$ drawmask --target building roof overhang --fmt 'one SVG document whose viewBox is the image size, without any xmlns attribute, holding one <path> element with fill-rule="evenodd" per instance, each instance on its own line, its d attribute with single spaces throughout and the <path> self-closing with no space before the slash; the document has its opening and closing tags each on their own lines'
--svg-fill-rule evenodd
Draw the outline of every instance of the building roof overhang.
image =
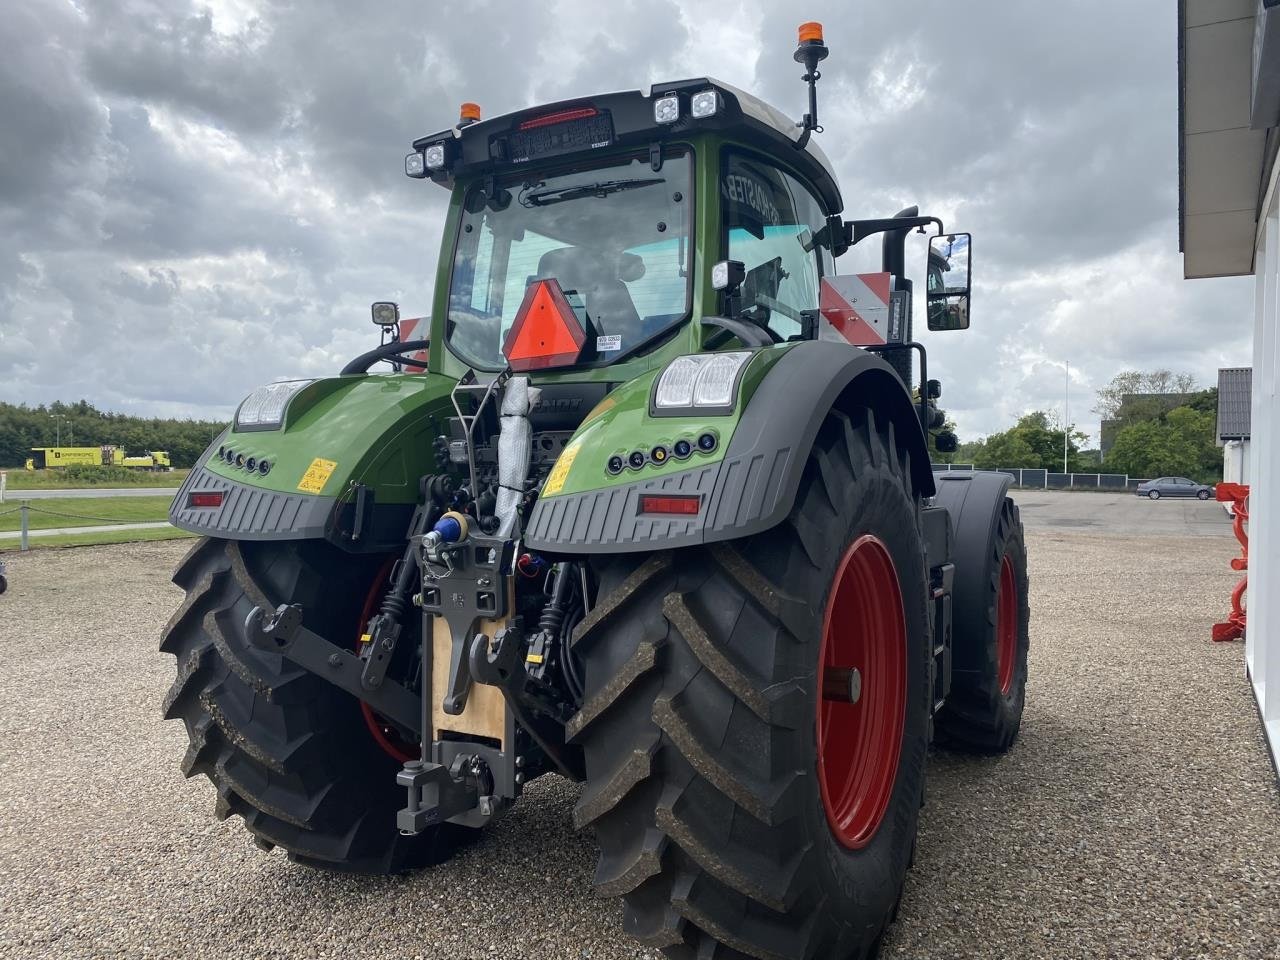
<svg viewBox="0 0 1280 960">
<path fill-rule="evenodd" d="M 1276 125 L 1280 118 L 1280 0 L 1179 0 L 1179 213 L 1180 249 L 1184 256 L 1184 275 L 1189 278 L 1237 275 L 1253 273 L 1259 216 L 1276 148 Z"/>
</svg>

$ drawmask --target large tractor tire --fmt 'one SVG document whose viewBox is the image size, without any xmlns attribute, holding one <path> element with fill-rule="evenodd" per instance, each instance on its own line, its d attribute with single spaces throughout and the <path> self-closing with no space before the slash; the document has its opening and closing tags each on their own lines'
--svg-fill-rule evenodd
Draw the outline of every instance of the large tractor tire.
<svg viewBox="0 0 1280 960">
<path fill-rule="evenodd" d="M 594 828 L 601 850 L 595 881 L 601 893 L 623 897 L 625 931 L 677 958 L 830 958 L 870 956 L 895 914 L 915 844 L 928 741 L 930 651 L 925 561 L 918 529 L 919 506 L 907 457 L 895 443 L 893 429 L 863 410 L 851 418 L 832 412 L 822 426 L 790 516 L 781 526 L 741 541 L 600 563 L 598 602 L 575 633 L 575 649 L 584 664 L 587 696 L 568 732 L 585 747 L 587 785 L 574 813 L 577 826 Z"/>
<path fill-rule="evenodd" d="M 177 677 L 164 701 L 164 717 L 183 719 L 191 743 L 181 764 L 185 776 L 206 775 L 217 789 L 216 813 L 221 819 L 238 814 L 260 847 L 282 847 L 296 862 L 362 873 L 390 873 L 444 859 L 457 835 L 457 828 L 440 827 L 413 838 L 400 836 L 394 818 L 404 801 L 404 791 L 393 782 L 400 764 L 375 741 L 375 726 L 365 720 L 357 699 L 281 657 L 249 646 L 244 633 L 245 617 L 256 604 L 272 610 L 279 602 L 302 603 L 306 625 L 335 643 L 353 647 L 362 629 L 361 618 L 382 562 L 348 556 L 323 543 L 239 543 L 206 538 L 196 543 L 173 577 L 188 595 L 164 631 L 160 649 L 177 657 Z"/>
<path fill-rule="evenodd" d="M 1016 739 L 1023 715 L 1028 668 L 1029 634 L 1029 601 L 1027 559 L 1023 529 L 1017 505 L 1006 496 L 999 507 L 994 538 L 975 557 L 957 557 L 959 567 L 971 563 L 979 575 L 970 577 L 960 569 L 953 598 L 953 665 L 951 690 L 945 706 L 937 718 L 938 741 L 944 745 L 976 753 L 993 754 L 1006 752 Z"/>
</svg>

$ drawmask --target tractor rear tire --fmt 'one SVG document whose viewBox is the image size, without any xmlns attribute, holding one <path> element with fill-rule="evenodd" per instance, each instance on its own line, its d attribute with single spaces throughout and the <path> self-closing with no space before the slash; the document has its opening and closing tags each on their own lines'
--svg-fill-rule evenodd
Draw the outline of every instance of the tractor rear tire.
<svg viewBox="0 0 1280 960">
<path fill-rule="evenodd" d="M 402 837 L 394 819 L 406 796 L 393 780 L 400 765 L 376 745 L 354 697 L 281 657 L 250 646 L 244 634 L 245 617 L 256 604 L 272 610 L 280 602 L 301 603 L 306 625 L 338 644 L 349 645 L 359 635 L 362 604 L 382 559 L 353 557 L 320 542 L 259 543 L 201 539 L 182 561 L 173 579 L 188 595 L 165 629 L 160 649 L 177 657 L 177 677 L 163 703 L 164 717 L 183 720 L 191 743 L 181 764 L 186 777 L 205 774 L 217 789 L 216 816 L 240 815 L 259 847 L 282 847 L 294 861 L 337 870 L 375 874 L 392 873 L 445 859 L 460 830 L 447 825 L 414 837 Z M 366 588 L 343 590 L 344 583 Z"/>
<path fill-rule="evenodd" d="M 1024 534 L 1018 508 L 1011 498 L 1005 497 L 1000 507 L 991 554 L 985 558 L 987 575 L 974 581 L 974 589 L 962 592 L 958 584 L 953 600 L 953 665 L 951 690 L 944 707 L 936 719 L 937 739 L 942 745 L 974 753 L 995 754 L 1006 752 L 1018 736 L 1025 703 L 1029 645 L 1029 585 Z"/>
<path fill-rule="evenodd" d="M 594 569 L 601 585 L 597 603 L 575 632 L 574 645 L 585 667 L 586 697 L 568 732 L 585 747 L 587 785 L 575 811 L 575 825 L 593 828 L 601 849 L 594 883 L 601 894 L 623 897 L 625 931 L 677 958 L 762 958 L 865 957 L 873 954 L 896 911 L 914 851 L 928 742 L 930 652 L 926 570 L 909 457 L 895 442 L 893 429 L 864 409 L 851 418 L 833 411 L 822 425 L 790 516 L 777 527 L 740 541 L 599 562 Z M 854 635 L 881 644 L 885 659 L 863 661 L 858 679 L 837 668 L 830 651 Z M 846 574 L 866 549 L 867 571 L 881 570 L 881 581 Z M 857 792 L 860 763 L 879 777 L 863 795 Z M 823 696 L 830 684 L 849 690 L 860 679 L 860 693 Z M 866 630 L 861 607 L 887 614 Z"/>
</svg>

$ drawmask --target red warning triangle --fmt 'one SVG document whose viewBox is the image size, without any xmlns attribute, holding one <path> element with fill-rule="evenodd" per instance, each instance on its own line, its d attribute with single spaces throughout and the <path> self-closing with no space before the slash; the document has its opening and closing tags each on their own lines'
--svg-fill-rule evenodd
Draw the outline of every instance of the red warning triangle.
<svg viewBox="0 0 1280 960">
<path fill-rule="evenodd" d="M 518 372 L 573 364 L 578 359 L 586 340 L 586 333 L 555 278 L 537 280 L 527 288 L 524 299 L 504 340 L 503 351 L 512 369 Z"/>
</svg>

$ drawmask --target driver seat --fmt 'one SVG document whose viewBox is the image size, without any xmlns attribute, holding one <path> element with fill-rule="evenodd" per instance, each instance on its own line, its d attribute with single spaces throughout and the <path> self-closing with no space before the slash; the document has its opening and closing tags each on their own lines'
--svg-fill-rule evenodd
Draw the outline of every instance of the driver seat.
<svg viewBox="0 0 1280 960">
<path fill-rule="evenodd" d="M 623 255 L 621 272 L 608 256 L 581 247 L 564 247 L 542 254 L 535 279 L 555 278 L 565 293 L 575 293 L 580 297 L 595 334 L 621 334 L 623 338 L 622 349 L 638 343 L 642 322 L 630 293 L 619 272 L 634 274 L 627 279 L 638 279 L 644 272 L 643 261 L 633 255 Z M 639 271 L 635 271 L 632 256 L 639 264 Z"/>
</svg>

